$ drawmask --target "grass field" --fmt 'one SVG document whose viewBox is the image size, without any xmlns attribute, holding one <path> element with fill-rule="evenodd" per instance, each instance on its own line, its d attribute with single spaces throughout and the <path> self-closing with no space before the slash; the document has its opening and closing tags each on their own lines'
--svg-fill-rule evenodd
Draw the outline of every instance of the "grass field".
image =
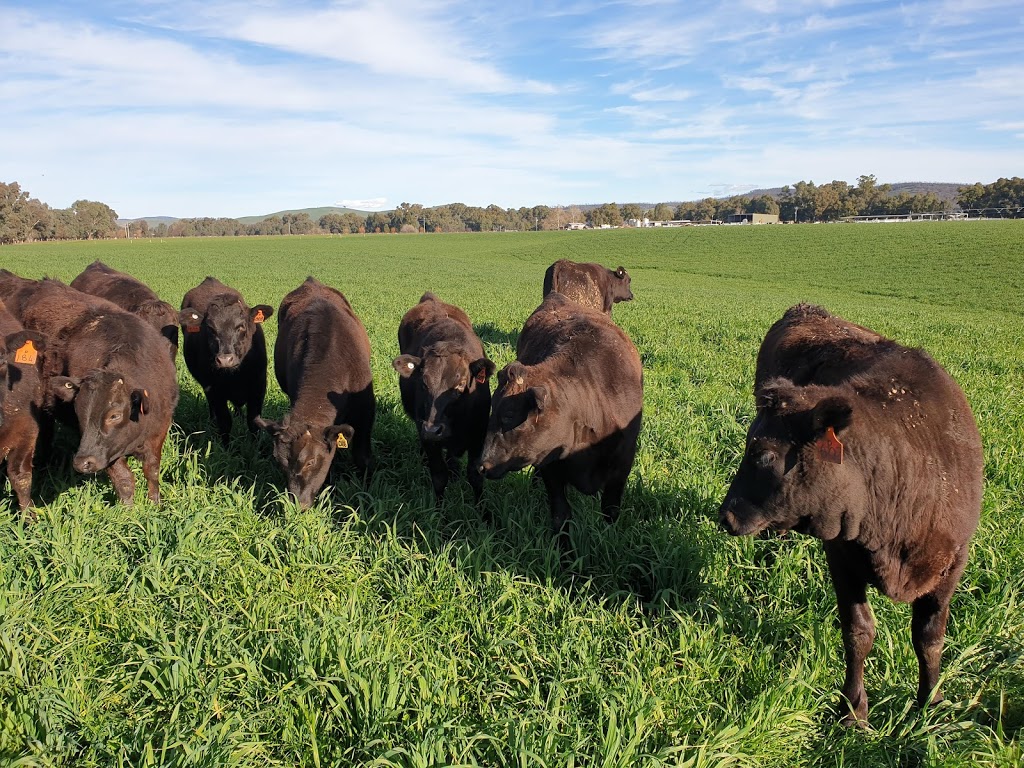
<svg viewBox="0 0 1024 768">
<path fill-rule="evenodd" d="M 143 278 L 173 305 L 208 273 L 239 288 L 251 303 L 276 303 L 310 273 L 344 291 L 370 331 L 378 406 L 374 443 L 379 469 L 366 489 L 344 471 L 308 512 L 287 501 L 266 435 L 254 442 L 238 423 L 229 451 L 212 438 L 205 402 L 179 359 L 182 403 L 162 460 L 163 506 L 149 505 L 142 489 L 132 510 L 117 504 L 108 480 L 71 471 L 72 435 L 58 435 L 58 464 L 37 474 L 38 523 L 23 525 L 6 493 L 0 526 L 0 766 L 400 765 L 579 766 L 1021 766 L 1024 758 L 1024 222 L 966 222 L 862 226 L 727 227 L 648 231 L 184 240 L 47 244 L 0 248 L 0 265 L 25 276 L 70 279 L 95 258 Z M 865 672 L 873 728 L 863 731 L 834 724 L 844 664 L 833 595 L 819 543 L 806 537 L 732 539 L 717 528 L 717 512 L 753 416 L 752 384 L 755 352 L 768 326 L 797 301 L 812 301 L 901 341 L 927 348 L 960 382 L 974 407 L 986 449 L 984 510 L 966 573 L 953 602 L 943 668 L 946 704 L 922 713 L 912 706 L 917 670 L 910 639 L 910 609 L 872 595 L 879 632 Z M 645 425 L 619 522 L 606 526 L 593 499 L 574 496 L 576 563 L 564 569 L 551 539 L 546 498 L 522 473 L 485 486 L 486 523 L 464 479 L 452 483 L 439 510 L 399 398 L 393 359 L 399 318 L 427 288 L 466 309 L 498 366 L 513 360 L 516 333 L 540 299 L 543 269 L 560 256 L 629 268 L 636 298 L 613 313 L 638 346 L 645 366 Z M 264 413 L 279 417 L 287 401 L 273 382 Z"/>
</svg>

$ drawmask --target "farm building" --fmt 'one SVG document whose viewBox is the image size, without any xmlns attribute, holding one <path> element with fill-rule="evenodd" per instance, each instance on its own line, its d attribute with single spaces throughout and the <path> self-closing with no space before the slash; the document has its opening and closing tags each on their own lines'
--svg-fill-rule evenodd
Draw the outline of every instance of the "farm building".
<svg viewBox="0 0 1024 768">
<path fill-rule="evenodd" d="M 779 223 L 779 214 L 753 213 L 738 213 L 736 214 L 731 214 L 727 219 L 726 223 L 733 224 L 741 223 L 758 224 L 775 224 Z"/>
</svg>

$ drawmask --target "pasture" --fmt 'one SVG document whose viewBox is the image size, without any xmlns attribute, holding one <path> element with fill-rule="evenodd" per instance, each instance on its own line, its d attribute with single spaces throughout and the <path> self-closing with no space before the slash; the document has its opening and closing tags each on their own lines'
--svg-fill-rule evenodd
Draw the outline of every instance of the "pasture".
<svg viewBox="0 0 1024 768">
<path fill-rule="evenodd" d="M 75 438 L 60 431 L 54 465 L 36 471 L 37 523 L 23 524 L 7 491 L 0 496 L 0 764 L 15 766 L 432 766 L 436 765 L 541 766 L 1019 766 L 1024 759 L 1024 234 L 1021 221 L 534 233 L 212 239 L 42 244 L 0 248 L 0 265 L 24 276 L 71 279 L 95 258 L 138 276 L 173 304 L 209 273 L 240 289 L 249 302 L 274 305 L 309 274 L 344 291 L 370 333 L 378 411 L 373 442 L 379 466 L 369 488 L 354 480 L 345 457 L 316 505 L 304 512 L 286 498 L 266 434 L 253 441 L 236 419 L 232 448 L 221 448 L 199 389 L 178 358 L 181 401 L 162 462 L 163 506 L 149 504 L 142 483 L 133 509 L 119 505 L 107 478 L 77 475 L 69 465 Z M 985 504 L 965 575 L 953 601 L 943 665 L 944 704 L 922 713 L 912 706 L 917 670 L 910 639 L 910 608 L 871 594 L 879 633 L 865 671 L 873 728 L 863 731 L 834 724 L 844 659 L 832 591 L 819 543 L 805 536 L 732 539 L 717 528 L 717 509 L 740 456 L 754 407 L 751 391 L 756 350 L 769 325 L 798 301 L 811 301 L 909 345 L 923 346 L 958 379 L 975 411 L 985 448 Z M 564 568 L 550 534 L 547 499 L 524 472 L 485 485 L 483 517 L 464 478 L 453 481 L 437 509 L 412 426 L 401 410 L 393 360 L 399 317 L 428 289 L 466 309 L 497 366 L 513 360 L 516 333 L 540 299 L 544 268 L 561 257 L 628 267 L 636 300 L 616 305 L 613 316 L 637 344 L 645 369 L 645 405 L 640 447 L 617 524 L 606 526 L 595 500 L 574 494 L 576 562 Z M 266 415 L 278 418 L 288 406 L 271 373 Z M 266 325 L 271 348 L 277 325 L 274 317 Z"/>
</svg>

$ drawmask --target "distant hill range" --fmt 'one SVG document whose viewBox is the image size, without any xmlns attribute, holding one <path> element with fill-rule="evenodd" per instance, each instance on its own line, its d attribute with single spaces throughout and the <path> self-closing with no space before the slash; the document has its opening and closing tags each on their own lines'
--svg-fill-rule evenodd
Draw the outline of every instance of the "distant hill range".
<svg viewBox="0 0 1024 768">
<path fill-rule="evenodd" d="M 912 182 L 890 183 L 892 196 L 902 193 L 919 194 L 933 193 L 941 200 L 955 205 L 959 189 L 970 184 L 964 183 Z M 367 216 L 371 212 L 348 208 L 328 206 L 302 209 L 289 209 L 261 215 L 238 217 L 237 220 L 243 224 L 252 224 L 271 217 L 279 217 L 285 214 L 306 214 L 315 222 L 322 216 L 332 213 L 342 214 L 353 213 L 363 217 Z M 144 220 L 152 227 L 161 223 L 169 225 L 179 218 L 166 216 L 154 216 L 129 219 L 119 218 L 117 223 L 122 224 Z M 742 196 L 754 198 L 766 195 L 777 197 L 781 194 L 783 187 L 757 189 L 731 196 Z M 602 204 L 580 204 L 575 207 L 585 211 L 598 207 Z M 639 205 L 646 210 L 654 207 L 655 203 L 640 202 Z M 685 201 L 663 201 L 673 206 Z M 564 208 L 573 206 L 560 206 Z"/>
<path fill-rule="evenodd" d="M 362 217 L 368 216 L 370 212 L 343 207 L 322 207 L 299 209 L 289 209 L 266 214 L 241 217 L 209 217 L 213 218 L 235 218 L 241 223 L 246 225 L 258 222 L 270 217 L 280 217 L 286 214 L 297 214 L 306 213 L 315 222 L 322 216 L 332 213 L 341 214 L 354 213 Z M 189 217 L 149 216 L 129 219 L 121 218 L 117 220 L 119 225 L 145 220 L 151 228 L 162 223 L 168 225 L 182 218 L 205 218 L 201 216 Z"/>
</svg>

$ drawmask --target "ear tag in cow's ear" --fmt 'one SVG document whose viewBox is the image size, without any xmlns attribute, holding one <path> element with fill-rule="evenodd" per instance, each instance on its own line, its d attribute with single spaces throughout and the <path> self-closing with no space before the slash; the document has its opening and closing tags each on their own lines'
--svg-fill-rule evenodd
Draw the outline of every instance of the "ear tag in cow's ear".
<svg viewBox="0 0 1024 768">
<path fill-rule="evenodd" d="M 262 324 L 264 322 L 265 318 L 263 310 L 259 309 L 256 313 L 253 319 L 254 323 L 258 324 Z"/>
<path fill-rule="evenodd" d="M 411 362 L 410 362 L 406 364 L 408 369 L 411 371 L 415 369 L 415 364 Z"/>
<path fill-rule="evenodd" d="M 342 449 L 346 449 L 348 446 L 348 441 L 343 433 L 339 433 L 336 442 L 337 448 Z"/>
<path fill-rule="evenodd" d="M 140 405 L 140 412 L 142 415 L 146 415 L 145 406 L 146 401 L 148 398 L 148 391 L 144 389 L 143 392 L 143 399 Z"/>
<path fill-rule="evenodd" d="M 35 348 L 32 339 L 27 339 L 23 345 L 16 350 L 15 355 L 15 363 L 29 365 L 34 365 L 38 357 L 38 352 Z"/>
<path fill-rule="evenodd" d="M 192 314 L 191 316 L 192 324 L 186 325 L 186 333 L 198 333 L 200 330 L 199 320 L 201 320 L 197 314 Z"/>
<path fill-rule="evenodd" d="M 482 384 L 486 383 L 487 379 L 487 373 L 485 367 L 476 373 L 475 380 L 478 384 Z"/>
<path fill-rule="evenodd" d="M 842 464 L 844 449 L 843 444 L 837 437 L 834 431 L 833 427 L 829 426 L 824 435 L 815 442 L 815 451 L 817 456 L 824 461 L 836 464 Z"/>
</svg>

